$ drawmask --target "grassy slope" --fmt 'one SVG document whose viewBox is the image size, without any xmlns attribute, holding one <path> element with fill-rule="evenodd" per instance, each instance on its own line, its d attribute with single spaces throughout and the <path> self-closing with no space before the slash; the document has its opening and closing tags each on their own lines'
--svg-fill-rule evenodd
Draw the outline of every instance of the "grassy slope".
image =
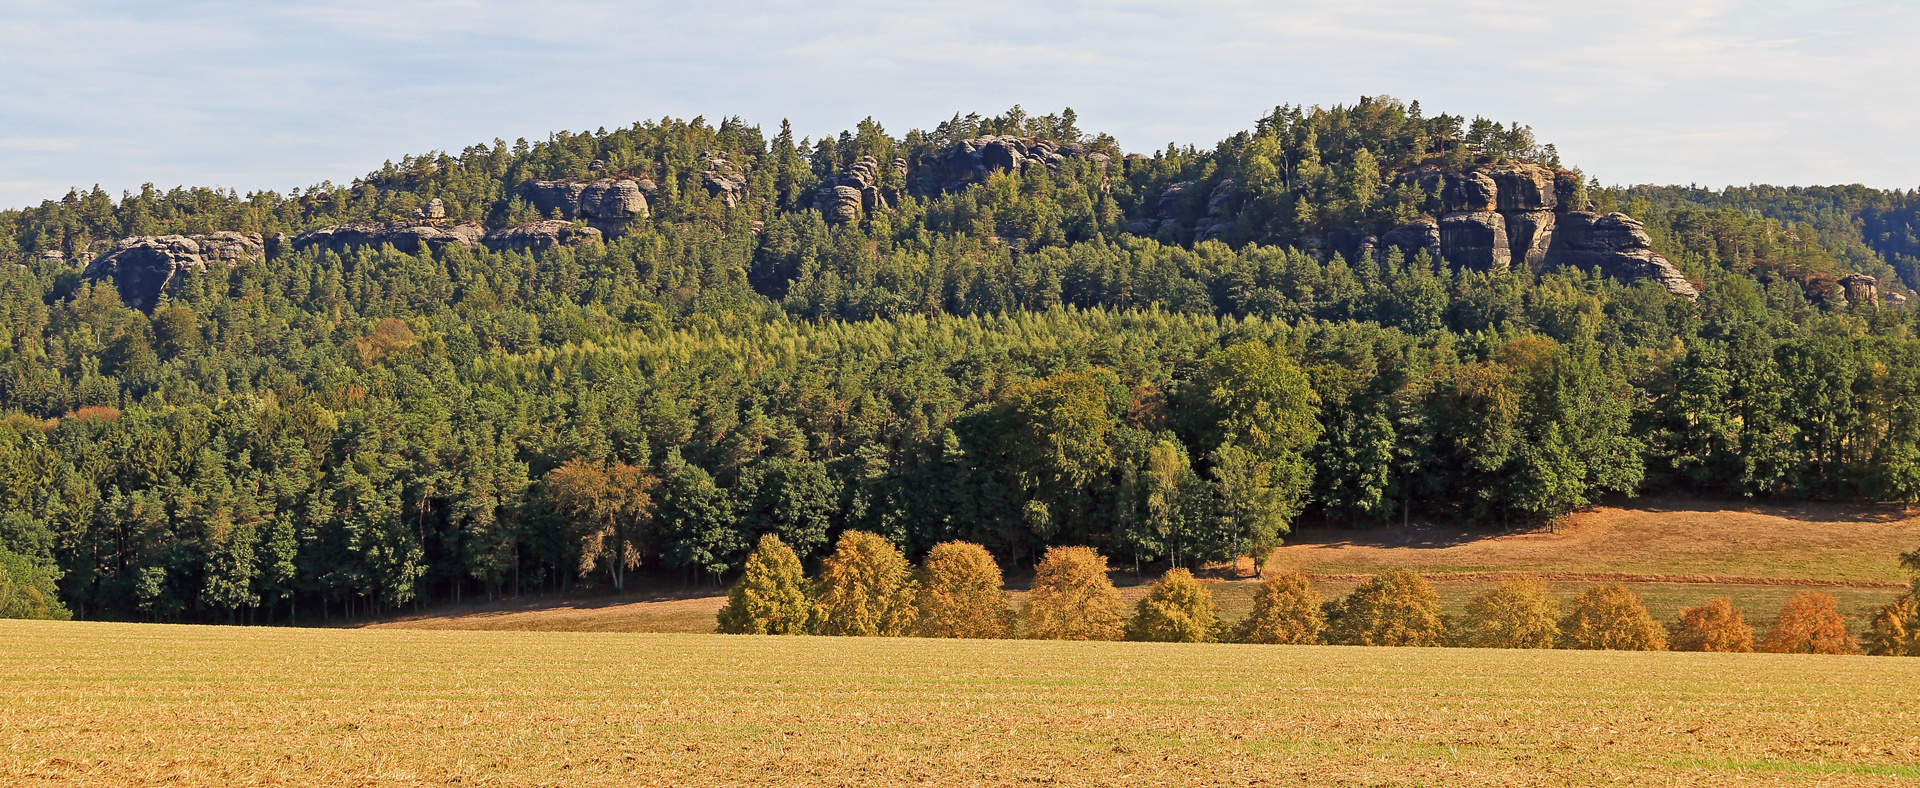
<svg viewBox="0 0 1920 788">
<path fill-rule="evenodd" d="M 1449 612 L 1459 612 L 1470 598 L 1495 584 L 1465 573 L 1512 572 L 1557 576 L 1588 574 L 1670 575 L 1886 585 L 1895 587 L 1825 586 L 1813 588 L 1834 595 L 1857 632 L 1881 606 L 1904 593 L 1905 576 L 1897 564 L 1897 554 L 1920 546 L 1920 513 L 1898 508 L 1825 505 L 1733 506 L 1654 498 L 1623 507 L 1601 507 L 1575 515 L 1554 533 L 1534 532 L 1490 536 L 1421 526 L 1365 531 L 1306 529 L 1273 555 L 1268 566 L 1274 571 L 1297 570 L 1323 576 L 1314 585 L 1325 596 L 1345 595 L 1359 582 L 1353 578 L 1396 565 L 1411 566 L 1433 578 Z M 539 599 L 448 608 L 375 626 L 408 628 L 658 632 L 711 632 L 724 593 L 711 590 L 563 601 Z M 1762 630 L 1789 598 L 1807 588 L 1789 584 L 1628 582 L 1658 618 L 1672 621 L 1680 608 L 1725 595 L 1745 611 L 1749 622 Z M 1249 610 L 1256 583 L 1209 582 L 1223 615 L 1233 619 Z M 1558 595 L 1570 600 L 1593 582 L 1585 579 L 1550 581 Z M 1146 594 L 1142 580 L 1120 571 L 1115 578 L 1130 601 Z"/>
<path fill-rule="evenodd" d="M 1906 660 L 1799 656 L 805 638 L 669 635 L 331 630 L 0 621 L 0 785 L 180 784 L 369 785 L 463 784 L 650 785 L 1186 785 L 1239 784 L 1374 785 L 1458 784 L 1543 785 L 1907 784 L 1920 776 L 1920 673 Z"/>
</svg>

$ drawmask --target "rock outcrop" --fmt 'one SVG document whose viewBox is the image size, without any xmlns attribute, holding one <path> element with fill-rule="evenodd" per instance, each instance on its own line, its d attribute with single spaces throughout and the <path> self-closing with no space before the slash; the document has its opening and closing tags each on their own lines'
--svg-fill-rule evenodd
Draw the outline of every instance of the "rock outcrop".
<svg viewBox="0 0 1920 788">
<path fill-rule="evenodd" d="M 513 193 L 523 199 L 544 217 L 555 217 L 566 220 L 581 219 L 610 237 L 620 235 L 630 221 L 650 215 L 646 194 L 656 188 L 650 179 L 621 178 L 617 179 L 602 179 L 586 183 L 571 180 L 529 181 L 516 188 Z"/>
<path fill-rule="evenodd" d="M 1412 185 L 1437 198 L 1439 213 L 1437 220 L 1424 219 L 1394 228 L 1380 236 L 1380 243 L 1411 255 L 1424 251 L 1456 266 L 1485 271 L 1524 265 L 1531 270 L 1557 266 L 1597 267 L 1614 277 L 1629 281 L 1652 279 L 1670 292 L 1694 300 L 1699 292 L 1668 260 L 1655 252 L 1642 224 L 1623 214 L 1599 215 L 1574 209 L 1570 203 L 1579 186 L 1576 175 L 1531 164 L 1488 165 L 1457 173 L 1429 164 L 1401 174 L 1393 185 Z"/>
<path fill-rule="evenodd" d="M 1879 300 L 1879 294 L 1877 278 L 1869 275 L 1855 273 L 1842 278 L 1838 282 L 1846 300 L 1851 303 L 1862 303 L 1873 304 Z"/>
<path fill-rule="evenodd" d="M 83 275 L 92 280 L 112 279 L 124 303 L 144 311 L 151 311 L 166 286 L 176 277 L 205 271 L 209 267 L 231 268 L 246 260 L 261 258 L 265 252 L 261 235 L 230 232 L 217 232 L 204 235 L 135 236 L 123 239 L 88 264 Z"/>
<path fill-rule="evenodd" d="M 417 254 L 423 249 L 439 250 L 452 244 L 472 248 L 485 234 L 484 228 L 474 223 L 463 223 L 445 227 L 422 224 L 409 225 L 386 223 L 367 222 L 327 226 L 296 236 L 291 241 L 293 248 L 299 250 L 317 247 L 340 253 L 359 247 L 377 248 L 384 244 L 391 244 L 396 250 L 410 254 Z"/>
<path fill-rule="evenodd" d="M 914 189 L 920 193 L 933 194 L 959 190 L 973 184 L 986 182 L 993 174 L 1001 172 L 1023 172 L 1030 167 L 1041 166 L 1057 169 L 1060 164 L 1070 159 L 1088 160 L 1104 171 L 1112 158 L 1083 143 L 1060 144 L 1050 140 L 999 135 L 962 139 L 941 154 L 921 159 L 915 175 Z"/>
<path fill-rule="evenodd" d="M 724 200 L 729 208 L 734 207 L 747 196 L 748 187 L 747 174 L 742 167 L 726 159 L 717 151 L 708 151 L 701 156 L 706 165 L 700 177 L 702 185 L 712 196 Z"/>
<path fill-rule="evenodd" d="M 493 231 L 481 238 L 481 242 L 488 248 L 497 251 L 515 250 L 540 252 L 561 245 L 575 245 L 601 242 L 603 235 L 599 229 L 589 226 L 580 226 L 564 220 L 544 220 L 525 225 Z"/>
<path fill-rule="evenodd" d="M 883 167 L 873 156 L 864 156 L 844 171 L 832 177 L 815 193 L 815 205 L 829 222 L 841 223 L 858 221 L 875 211 L 890 209 L 896 205 L 901 195 L 894 189 L 885 188 L 882 184 Z M 903 159 L 895 159 L 891 167 L 903 183 L 907 172 L 907 162 Z"/>
</svg>

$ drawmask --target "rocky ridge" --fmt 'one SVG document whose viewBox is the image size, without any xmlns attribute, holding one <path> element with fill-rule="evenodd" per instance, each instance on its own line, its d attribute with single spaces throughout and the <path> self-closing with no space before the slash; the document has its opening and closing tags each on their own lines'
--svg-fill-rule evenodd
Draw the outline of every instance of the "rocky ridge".
<svg viewBox="0 0 1920 788">
<path fill-rule="evenodd" d="M 152 311 L 167 284 L 178 276 L 204 271 L 215 264 L 225 271 L 249 259 L 260 259 L 266 252 L 267 244 L 261 235 L 222 231 L 203 235 L 134 236 L 123 239 L 88 264 L 82 275 L 92 280 L 112 278 L 123 302 L 143 311 Z"/>
</svg>

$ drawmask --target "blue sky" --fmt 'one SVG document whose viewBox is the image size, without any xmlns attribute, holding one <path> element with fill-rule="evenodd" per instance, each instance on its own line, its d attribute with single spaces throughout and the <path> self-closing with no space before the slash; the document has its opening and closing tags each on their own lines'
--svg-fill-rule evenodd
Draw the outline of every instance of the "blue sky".
<svg viewBox="0 0 1920 788">
<path fill-rule="evenodd" d="M 1083 128 L 1113 133 L 1128 150 L 1151 150 L 1172 142 L 1208 146 L 1280 104 L 1345 104 L 1366 93 L 1418 100 L 1426 110 L 1525 122 L 1573 164 L 1608 183 L 1795 184 L 1861 183 L 1888 188 L 1920 188 L 1920 2 L 1611 2 L 1602 3 L 1406 2 L 736 2 L 488 2 L 388 0 L 273 4 L 224 2 L 0 2 L 0 207 L 19 207 L 97 183 L 115 193 L 145 183 L 285 190 L 326 180 L 345 182 L 401 155 L 557 131 L 621 126 L 645 118 L 737 115 L 773 130 L 787 117 L 801 134 L 835 133 L 870 115 L 897 134 L 965 111 L 1076 109 Z"/>
</svg>

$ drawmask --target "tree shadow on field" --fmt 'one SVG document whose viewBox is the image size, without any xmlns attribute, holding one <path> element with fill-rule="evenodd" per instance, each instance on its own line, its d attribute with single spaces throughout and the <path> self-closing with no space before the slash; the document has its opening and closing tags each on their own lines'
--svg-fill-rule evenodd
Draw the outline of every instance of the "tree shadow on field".
<svg viewBox="0 0 1920 788">
<path fill-rule="evenodd" d="M 1736 512 L 1746 514 L 1776 517 L 1804 522 L 1870 523 L 1887 524 L 1920 518 L 1920 506 L 1898 503 L 1863 503 L 1820 501 L 1762 501 L 1735 499 L 1702 498 L 1686 496 L 1661 496 L 1639 499 L 1611 496 L 1600 505 L 1664 514 Z"/>
</svg>

